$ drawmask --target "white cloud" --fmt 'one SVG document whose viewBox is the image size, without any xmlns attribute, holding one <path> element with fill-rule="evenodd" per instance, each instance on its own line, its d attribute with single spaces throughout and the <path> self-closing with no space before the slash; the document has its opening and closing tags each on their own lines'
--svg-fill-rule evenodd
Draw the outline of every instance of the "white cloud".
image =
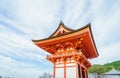
<svg viewBox="0 0 120 78">
<path fill-rule="evenodd" d="M 36 56 L 37 54 L 44 55 L 45 57 L 45 53 L 40 53 L 36 51 L 38 50 L 39 52 L 39 48 L 34 45 L 31 40 L 30 40 L 24 36 L 20 35 L 16 34 L 18 33 L 11 32 L 8 30 L 7 30 L 3 27 L 1 28 L 4 30 L 0 31 L 1 33 L 0 38 L 1 36 L 0 42 L 1 40 L 1 44 L 0 44 L 2 51 L 1 53 L 5 54 L 9 54 L 18 57 L 16 56 L 21 57 L 28 58 L 28 57 L 33 58 L 32 57 L 27 55 L 31 54 L 29 53 L 33 53 L 33 55 L 35 54 Z M 24 56 L 29 56 L 27 57 Z M 32 52 L 36 52 L 34 53 Z M 30 49 L 32 50 L 29 50 Z M 25 51 L 27 52 L 24 52 Z"/>
<path fill-rule="evenodd" d="M 90 60 L 95 64 L 104 64 L 110 62 L 115 61 L 120 59 L 120 51 L 119 50 L 120 42 L 116 42 L 118 43 L 113 43 L 113 44 L 102 47 L 99 51 L 99 55 L 100 53 L 99 57 L 93 60 Z"/>
<path fill-rule="evenodd" d="M 120 15 L 119 16 L 120 12 L 120 9 L 119 11 L 118 7 L 120 3 L 118 0 L 115 1 L 111 0 L 110 1 L 110 3 L 107 2 L 109 1 L 99 0 L 97 1 L 93 1 L 92 4 L 91 8 L 92 12 L 94 15 L 94 21 L 92 23 L 92 27 L 93 33 L 96 43 L 99 54 L 99 57 L 96 59 L 92 60 L 94 64 L 95 63 L 104 64 L 108 62 L 112 62 L 113 61 L 118 60 L 120 59 L 119 50 L 120 42 L 119 44 L 120 40 L 119 42 L 120 37 L 118 29 L 119 30 L 120 28 L 119 26 L 120 22 L 119 24 L 120 17 L 119 19 Z"/>
<path fill-rule="evenodd" d="M 64 23 L 65 21 L 65 25 L 66 25 L 75 29 L 78 28 L 79 28 L 83 25 L 85 25 L 85 24 L 90 22 L 91 21 L 87 21 L 89 17 L 90 14 L 89 11 L 90 8 L 89 9 L 90 6 L 90 1 L 86 0 L 78 0 L 80 1 L 76 0 L 73 0 L 71 4 L 71 1 L 67 0 L 66 0 L 63 2 L 63 6 L 61 10 L 62 12 L 62 19 Z M 88 5 L 89 7 L 85 7 Z"/>
<path fill-rule="evenodd" d="M 111 32 L 115 30 L 112 30 L 116 27 L 119 28 L 119 22 L 120 18 L 117 17 L 120 17 L 119 14 L 120 14 L 120 10 L 117 8 L 120 2 L 119 1 L 115 1 L 114 3 L 114 0 L 112 4 L 112 2 L 108 4 L 108 3 L 106 0 L 104 3 L 104 0 L 102 1 L 103 0 L 98 0 L 96 3 L 94 0 L 92 7 L 91 7 L 95 17 L 94 18 L 93 24 L 95 27 L 94 26 L 95 30 L 96 33 L 92 33 L 95 34 L 97 33 L 98 37 L 96 37 L 102 40 L 101 38 L 105 38 L 104 39 L 111 35 Z M 103 8 L 104 7 L 106 8 Z M 106 10 L 103 10 L 104 9 Z M 114 32 L 113 33 L 114 35 Z"/>
<path fill-rule="evenodd" d="M 50 29 L 52 25 L 51 22 L 53 22 L 57 20 L 56 17 L 57 19 L 56 15 L 58 12 L 60 7 L 58 6 L 60 6 L 59 1 L 55 1 L 53 0 L 49 2 L 46 0 L 38 0 L 40 1 L 36 0 L 37 1 L 28 0 L 24 1 L 26 0 L 18 0 L 15 5 L 17 6 L 15 11 L 14 12 L 20 20 L 20 22 L 19 20 L 21 26 L 19 26 L 19 29 L 23 30 L 28 35 L 32 38 L 34 37 L 37 38 L 35 37 L 44 38 L 48 36 L 44 34 L 47 34 L 45 33 L 49 34 L 48 33 L 43 30 L 47 29 L 46 30 Z"/>
<path fill-rule="evenodd" d="M 12 2 L 14 1 L 3 0 L 5 1 L 0 1 L 0 31 L 0 64 L 0 68 L 3 72 L 2 75 L 8 75 L 9 70 L 13 70 L 9 73 L 10 77 L 12 75 L 16 76 L 16 78 L 21 77 L 19 78 L 24 78 L 24 76 L 27 78 L 34 78 L 42 72 L 46 71 L 47 67 L 47 66 L 52 66 L 44 59 L 47 53 L 44 51 L 40 49 L 32 43 L 31 39 L 40 39 L 48 37 L 51 33 L 55 31 L 55 30 L 58 26 L 61 19 L 68 27 L 75 29 L 79 28 L 84 25 L 90 22 L 92 23 L 92 29 L 95 40 L 98 50 L 100 56 L 96 59 L 92 60 L 92 63 L 99 63 L 103 64 L 107 62 L 109 62 L 120 59 L 119 52 L 120 41 L 118 40 L 120 39 L 119 24 L 120 17 L 119 14 L 120 14 L 119 7 L 120 2 L 117 0 L 116 1 L 110 0 L 100 0 L 96 1 L 92 0 L 65 0 L 59 1 L 51 0 L 53 1 L 43 0 L 19 0 Z M 48 67 L 48 68 L 51 72 L 51 67 Z M 42 70 L 45 69 L 44 71 Z"/>
<path fill-rule="evenodd" d="M 0 68 L 2 72 L 0 74 L 2 73 L 2 75 L 10 77 L 15 77 L 19 78 L 23 77 L 21 78 L 27 77 L 32 78 L 39 77 L 40 76 L 42 72 L 46 72 L 44 70 L 40 70 L 40 69 L 35 67 L 35 65 L 31 63 L 21 62 L 18 61 L 13 59 L 14 58 L 8 57 L 7 57 L 0 55 L 0 60 L 1 58 L 0 64 Z"/>
<path fill-rule="evenodd" d="M 7 9 L 5 8 L 1 8 L 4 10 L 0 10 L 1 13 L 0 14 L 1 19 L 0 20 L 0 44 L 1 42 L 0 46 L 1 50 L 0 51 L 0 59 L 1 57 L 0 64 L 0 68 L 2 72 L 0 75 L 5 76 L 12 76 L 18 78 L 25 78 L 23 77 L 29 78 L 33 78 L 38 77 L 41 73 L 46 72 L 50 72 L 51 70 L 51 69 L 47 67 L 44 70 L 44 66 L 46 66 L 49 64 L 49 67 L 50 65 L 45 58 L 46 54 L 48 54 L 44 52 L 46 51 L 41 50 L 36 46 L 32 43 L 31 38 L 31 33 L 36 34 L 36 33 L 32 32 L 34 28 L 36 32 L 37 31 L 37 35 L 38 34 L 42 32 L 42 34 L 44 37 L 43 32 L 44 32 L 43 30 L 47 28 L 44 25 L 48 23 L 45 23 L 45 19 L 48 18 L 46 21 L 50 22 L 50 19 L 51 21 L 53 17 L 50 13 L 49 15 L 42 13 L 41 15 L 41 12 L 43 12 L 38 9 L 34 9 L 36 7 L 31 6 L 27 6 L 32 8 L 32 9 L 25 11 L 25 8 L 22 8 L 20 9 L 17 7 L 13 9 L 15 10 L 11 13 L 10 9 L 12 10 L 12 8 Z M 15 12 L 18 8 L 19 10 L 18 12 L 17 10 L 18 14 L 20 12 L 20 13 L 24 12 L 23 15 L 21 14 L 20 16 Z M 7 16 L 10 16 L 16 19 L 12 19 Z M 40 25 L 41 23 L 40 30 L 38 25 L 39 25 Z M 30 11 L 33 11 L 33 13 L 30 13 Z M 21 3 L 18 4 L 21 6 Z M 25 16 L 22 16 L 24 15 L 25 13 Z M 47 16 L 46 17 L 46 18 L 43 17 Z M 42 27 L 43 25 L 45 27 Z M 49 71 L 47 70 L 48 68 L 49 70 Z M 29 13 L 26 12 L 28 11 Z M 22 21 L 19 20 L 21 19 Z M 33 26 L 36 25 L 38 26 Z M 27 3 L 26 1 L 25 3 Z M 25 5 L 23 6 L 25 7 Z M 36 11 L 38 10 L 38 12 Z M 39 20 L 37 21 L 35 20 Z M 44 24 L 43 22 L 44 20 Z M 14 5 L 15 7 L 15 4 Z M 7 14 L 4 14 L 5 13 Z M 14 16 L 11 16 L 12 15 Z M 32 17 L 29 17 L 30 16 Z M 40 20 L 40 23 L 39 21 Z M 41 35 L 40 36 L 41 38 Z"/>
</svg>

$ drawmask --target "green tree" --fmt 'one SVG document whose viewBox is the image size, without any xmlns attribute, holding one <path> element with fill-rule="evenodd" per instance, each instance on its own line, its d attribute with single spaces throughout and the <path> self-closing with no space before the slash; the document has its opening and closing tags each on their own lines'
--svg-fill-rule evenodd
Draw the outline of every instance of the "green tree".
<svg viewBox="0 0 120 78">
<path fill-rule="evenodd" d="M 107 67 L 106 67 L 102 65 L 94 65 L 87 71 L 90 73 L 94 74 L 95 78 L 97 78 L 95 77 L 99 78 L 104 75 L 102 74 L 105 73 L 107 71 Z"/>
<path fill-rule="evenodd" d="M 2 78 L 2 76 L 0 76 L 0 78 Z"/>
<path fill-rule="evenodd" d="M 99 65 L 97 64 L 92 66 L 88 71 L 90 73 L 94 74 L 95 76 L 95 78 L 98 77 L 96 78 L 101 78 L 99 77 L 104 76 L 103 73 L 107 72 L 114 68 L 115 69 L 119 71 L 120 71 L 120 60 L 116 61 L 113 61 L 115 62 L 108 63 L 104 65 Z"/>
</svg>

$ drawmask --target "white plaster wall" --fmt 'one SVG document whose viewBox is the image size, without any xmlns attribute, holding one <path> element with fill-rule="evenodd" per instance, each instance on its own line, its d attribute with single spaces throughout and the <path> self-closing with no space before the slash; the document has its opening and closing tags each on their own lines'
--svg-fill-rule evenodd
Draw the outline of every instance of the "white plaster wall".
<svg viewBox="0 0 120 78">
<path fill-rule="evenodd" d="M 66 69 L 66 78 L 76 78 L 76 67 L 69 67 L 67 68 Z"/>
<path fill-rule="evenodd" d="M 64 78 L 64 68 L 56 68 L 56 78 Z"/>
</svg>

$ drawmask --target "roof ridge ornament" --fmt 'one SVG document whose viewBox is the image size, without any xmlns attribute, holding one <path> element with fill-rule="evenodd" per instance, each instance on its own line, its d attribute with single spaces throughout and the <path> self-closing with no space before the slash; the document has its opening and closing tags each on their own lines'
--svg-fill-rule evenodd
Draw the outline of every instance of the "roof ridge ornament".
<svg viewBox="0 0 120 78">
<path fill-rule="evenodd" d="M 63 21 L 61 19 L 60 24 L 60 25 L 64 25 Z"/>
</svg>

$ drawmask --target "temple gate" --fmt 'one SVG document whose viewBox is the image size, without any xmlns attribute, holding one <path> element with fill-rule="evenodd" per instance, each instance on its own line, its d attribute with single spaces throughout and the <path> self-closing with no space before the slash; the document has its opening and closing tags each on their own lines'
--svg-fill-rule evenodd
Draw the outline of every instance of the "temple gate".
<svg viewBox="0 0 120 78">
<path fill-rule="evenodd" d="M 85 26 L 84 27 L 77 30 L 75 30 L 68 28 L 61 22 L 59 25 L 59 26 L 55 32 L 52 35 L 45 39 L 37 40 L 33 40 L 34 43 L 39 47 L 50 53 L 50 55 L 47 55 L 46 59 L 53 63 L 54 67 L 53 68 L 53 78 L 88 78 L 88 75 L 87 70 L 91 65 L 88 59 L 90 59 L 94 58 L 98 56 L 98 54 L 93 38 L 91 30 L 91 24 L 89 24 Z"/>
</svg>

